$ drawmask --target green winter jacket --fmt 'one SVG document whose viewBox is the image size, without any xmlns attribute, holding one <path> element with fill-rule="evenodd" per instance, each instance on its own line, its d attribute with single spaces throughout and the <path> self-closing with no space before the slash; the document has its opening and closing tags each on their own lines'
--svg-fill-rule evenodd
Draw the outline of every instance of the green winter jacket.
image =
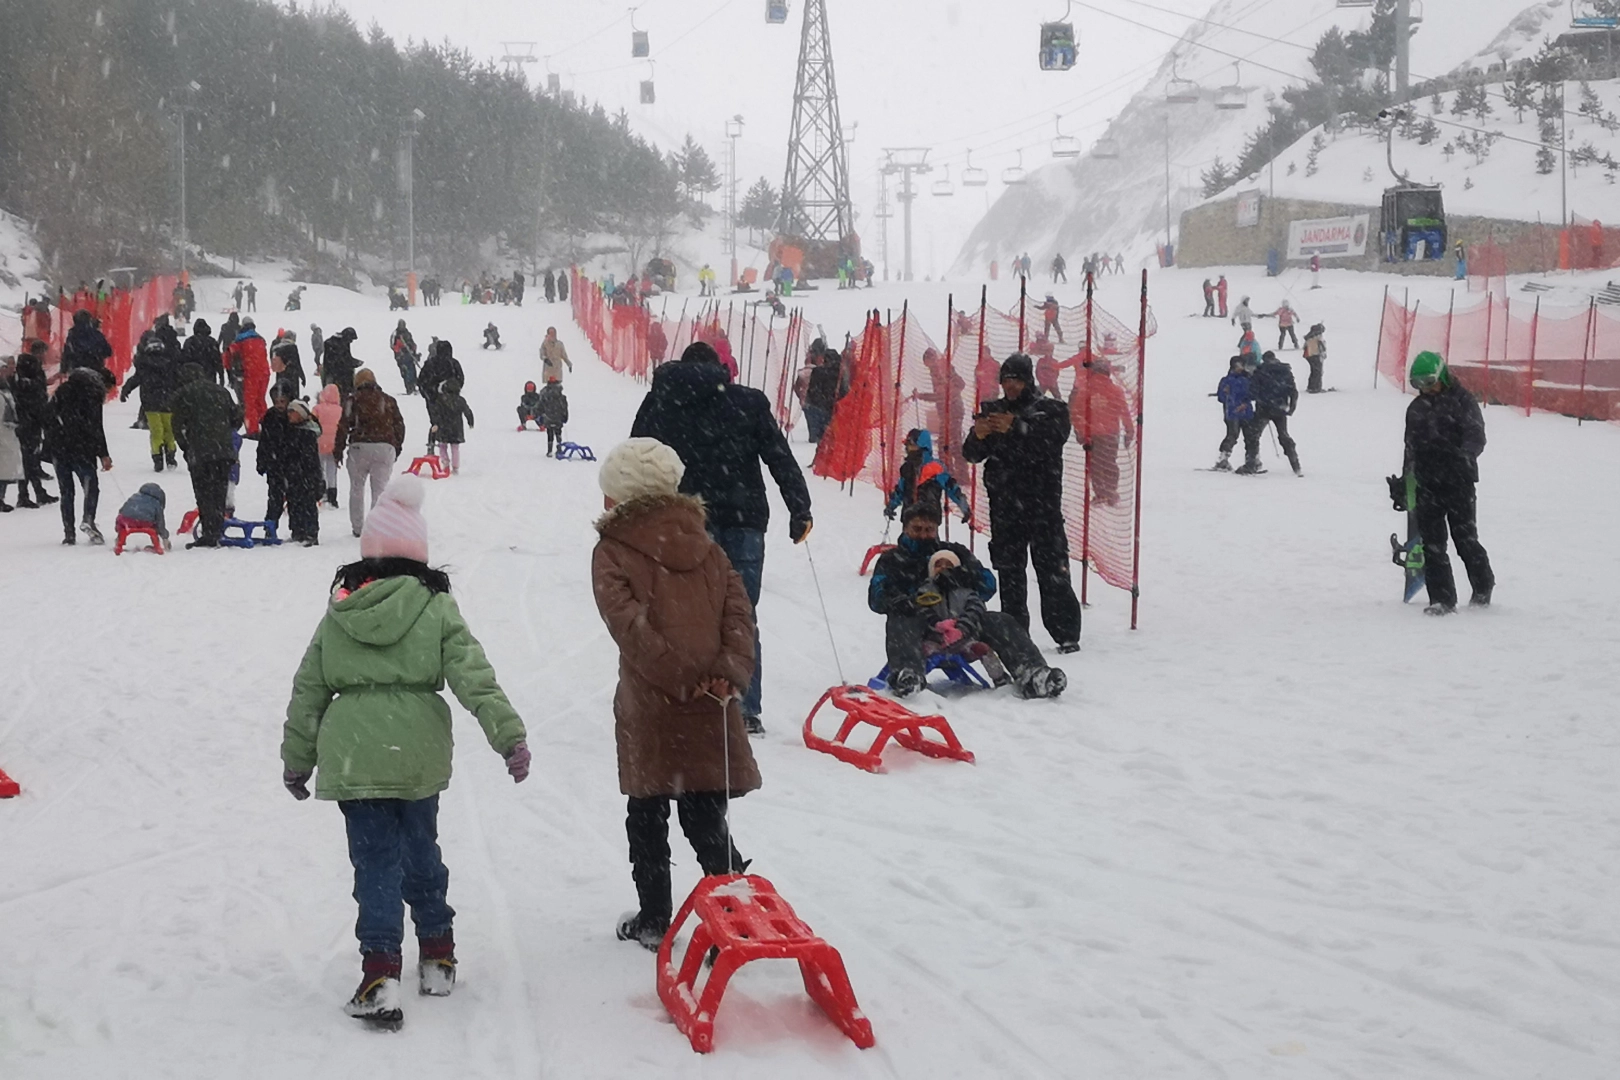
<svg viewBox="0 0 1620 1080">
<path fill-rule="evenodd" d="M 451 775 L 452 737 L 450 708 L 438 692 L 448 683 L 460 704 L 476 717 L 492 747 L 504 756 L 526 735 L 523 723 L 497 683 L 495 674 L 450 594 L 435 594 L 414 577 L 391 577 L 368 584 L 329 606 L 294 678 L 281 752 L 285 768 L 297 772 L 316 770 L 316 797 L 331 800 L 393 798 L 417 801 L 446 789 Z"/>
</svg>

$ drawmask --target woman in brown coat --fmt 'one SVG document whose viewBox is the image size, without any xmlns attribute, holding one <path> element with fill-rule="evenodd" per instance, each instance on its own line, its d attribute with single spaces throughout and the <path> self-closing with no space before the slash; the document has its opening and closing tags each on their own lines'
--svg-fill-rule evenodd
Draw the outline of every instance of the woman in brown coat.
<svg viewBox="0 0 1620 1080">
<path fill-rule="evenodd" d="M 727 799 L 759 788 L 761 781 L 743 725 L 738 696 L 750 684 L 755 660 L 752 608 L 741 580 L 721 548 L 706 533 L 703 502 L 677 492 L 685 468 L 674 450 L 653 438 L 633 438 L 618 446 L 601 463 L 599 478 L 609 511 L 595 524 L 600 536 L 593 558 L 593 587 L 599 611 L 620 651 L 619 681 L 613 705 L 621 792 L 628 797 L 627 834 L 640 910 L 620 921 L 616 935 L 656 951 L 672 917 L 668 823 L 670 799 L 676 800 L 680 823 L 706 875 L 740 872 L 748 865 L 732 846 L 726 814 Z"/>
</svg>

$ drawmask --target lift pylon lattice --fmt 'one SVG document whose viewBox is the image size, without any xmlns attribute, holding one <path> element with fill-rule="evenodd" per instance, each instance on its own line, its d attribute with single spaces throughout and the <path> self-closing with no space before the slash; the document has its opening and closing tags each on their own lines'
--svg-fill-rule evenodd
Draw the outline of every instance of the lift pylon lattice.
<svg viewBox="0 0 1620 1080">
<path fill-rule="evenodd" d="M 804 248 L 807 265 L 825 271 L 842 254 L 858 257 L 849 189 L 847 157 L 839 107 L 827 19 L 826 0 L 805 0 L 800 52 L 793 105 L 793 115 L 777 230 L 779 236 Z"/>
</svg>

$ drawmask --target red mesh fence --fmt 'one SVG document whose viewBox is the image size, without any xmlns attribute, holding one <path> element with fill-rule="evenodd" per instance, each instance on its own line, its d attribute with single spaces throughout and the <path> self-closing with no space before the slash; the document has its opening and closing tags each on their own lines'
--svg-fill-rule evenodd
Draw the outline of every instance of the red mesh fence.
<svg viewBox="0 0 1620 1080">
<path fill-rule="evenodd" d="M 1620 230 L 1574 215 L 1573 223 L 1567 228 L 1540 224 L 1525 228 L 1512 237 L 1471 246 L 1466 249 L 1469 292 L 1506 293 L 1506 275 L 1511 274 L 1544 273 L 1559 270 L 1602 270 L 1620 266 Z"/>
<path fill-rule="evenodd" d="M 25 348 L 29 339 L 43 335 L 49 346 L 46 364 L 47 375 L 55 376 L 59 364 L 61 348 L 77 310 L 87 310 L 96 318 L 113 351 L 108 365 L 121 382 L 131 366 L 133 350 L 140 337 L 161 313 L 169 311 L 177 279 L 174 275 L 161 275 L 131 289 L 113 289 L 100 293 L 83 290 L 72 294 L 60 293 L 49 318 L 42 321 L 28 308 L 23 311 Z"/>
<path fill-rule="evenodd" d="M 1539 299 L 1491 295 L 1469 301 L 1465 307 L 1428 308 L 1386 295 L 1377 366 L 1379 372 L 1404 390 L 1411 361 L 1420 351 L 1436 351 L 1445 357 L 1453 373 L 1481 402 L 1597 420 L 1620 420 L 1620 315 L 1591 300 L 1585 308 L 1552 307 Z"/>
</svg>

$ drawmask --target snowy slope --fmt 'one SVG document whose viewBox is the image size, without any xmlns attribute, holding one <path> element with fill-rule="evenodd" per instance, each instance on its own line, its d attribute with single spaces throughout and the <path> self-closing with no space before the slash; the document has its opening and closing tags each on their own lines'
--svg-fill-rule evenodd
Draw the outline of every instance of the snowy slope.
<svg viewBox="0 0 1620 1080">
<path fill-rule="evenodd" d="M 27 299 L 49 291 L 43 268 L 43 257 L 31 231 L 21 219 L 0 209 L 0 355 L 16 353 L 20 345 L 21 333 L 20 310 Z"/>
<path fill-rule="evenodd" d="M 1168 122 L 1170 204 L 1173 217 L 1202 198 L 1200 173 L 1218 157 L 1230 163 L 1239 157 L 1245 138 L 1263 124 L 1265 95 L 1302 81 L 1309 72 L 1308 56 L 1320 34 L 1334 24 L 1348 31 L 1367 24 L 1370 8 L 1339 9 L 1333 0 L 1220 0 L 1171 47 L 1159 69 L 1108 127 L 1106 134 L 1121 146 L 1118 160 L 1097 159 L 1089 145 L 1083 158 L 1033 168 L 1027 185 L 1005 188 L 966 242 L 951 271 L 957 276 L 984 275 L 992 259 L 1003 263 L 1027 249 L 1039 266 L 1061 251 L 1074 262 L 1078 252 L 1126 250 L 1133 262 L 1148 259 L 1165 234 L 1166 126 Z M 1547 20 L 1568 7 L 1557 0 L 1428 0 L 1424 27 L 1413 40 L 1412 67 L 1414 82 L 1444 74 L 1465 63 L 1497 62 L 1538 46 L 1542 35 L 1559 24 Z M 1177 76 L 1200 84 L 1203 98 L 1197 105 L 1166 106 L 1163 101 L 1170 81 Z M 1224 111 L 1214 108 L 1214 89 L 1237 83 L 1247 91 L 1248 110 Z M 1089 40 L 1094 48 L 1106 48 L 1107 19 L 1100 19 Z"/>
<path fill-rule="evenodd" d="M 591 601 L 587 567 L 600 500 L 591 465 L 545 460 L 541 440 L 509 426 L 545 324 L 556 323 L 575 358 L 570 435 L 603 451 L 626 432 L 641 390 L 595 363 L 561 307 L 419 309 L 410 326 L 459 344 L 477 417 L 459 478 L 432 484 L 426 509 L 434 551 L 529 728 L 535 775 L 516 787 L 459 708 L 457 773 L 440 813 L 463 975 L 451 1000 L 410 1000 L 399 1036 L 363 1034 L 337 1009 L 357 977 L 348 863 L 336 808 L 286 797 L 276 752 L 290 676 L 321 611 L 333 566 L 356 555 L 344 512 L 324 511 L 321 548 L 142 555 L 57 546 L 59 521 L 41 510 L 0 517 L 0 589 L 9 693 L 0 712 L 0 765 L 25 785 L 22 799 L 0 803 L 0 1076 L 39 1080 L 92 1077 L 915 1077 L 1608 1080 L 1620 1058 L 1614 698 L 1618 430 L 1490 409 L 1480 526 L 1501 580 L 1497 608 L 1437 623 L 1402 605 L 1384 537 L 1397 527 L 1381 477 L 1398 463 L 1403 397 L 1370 384 L 1382 276 L 1324 271 L 1325 292 L 1295 294 L 1303 316 L 1331 326 L 1330 394 L 1304 401 L 1294 422 L 1308 478 L 1275 471 L 1253 480 L 1205 473 L 1221 429 L 1211 391 L 1233 336 L 1225 323 L 1167 315 L 1197 276 L 1155 275 L 1161 329 L 1150 356 L 1142 630 L 1127 631 L 1127 597 L 1099 587 L 1060 703 L 1019 703 L 1002 691 L 924 701 L 948 715 L 978 764 L 934 763 L 891 750 L 887 775 L 870 776 L 801 746 L 796 725 L 837 676 L 806 551 L 790 546 L 776 505 L 762 608 L 768 737 L 755 744 L 766 786 L 734 807 L 739 846 L 843 956 L 878 1046 L 858 1052 L 807 1002 L 791 965 L 756 963 L 735 978 L 719 1016 L 716 1053 L 699 1059 L 662 1015 L 649 954 L 612 939 L 613 918 L 633 903 L 614 768 L 611 703 L 616 658 Z M 881 528 L 879 493 L 811 481 L 818 523 L 811 544 L 845 675 L 863 679 L 880 664 L 882 630 L 854 568 Z M 397 388 L 383 343 L 393 320 L 380 300 L 313 288 L 299 322 L 358 328 L 356 352 Z M 829 329 L 858 327 L 863 305 L 945 312 L 944 285 L 812 295 L 808 314 Z M 100 518 L 150 476 L 131 404 L 107 409 L 113 456 Z M 1228 275 L 1263 308 L 1302 283 L 1239 269 Z M 1100 302 L 1124 312 L 1135 283 L 1106 278 Z M 500 355 L 471 347 L 490 317 L 510 344 Z M 675 834 L 676 889 L 694 881 L 693 859 Z M 411 447 L 423 437 L 421 404 L 403 398 Z M 199 308 L 217 309 L 230 283 L 206 281 Z M 162 475 L 174 506 L 188 506 L 184 476 Z M 264 488 L 249 470 L 239 501 L 252 509 Z M 1412 280 L 1427 304 L 1445 295 L 1439 283 Z"/>
</svg>

